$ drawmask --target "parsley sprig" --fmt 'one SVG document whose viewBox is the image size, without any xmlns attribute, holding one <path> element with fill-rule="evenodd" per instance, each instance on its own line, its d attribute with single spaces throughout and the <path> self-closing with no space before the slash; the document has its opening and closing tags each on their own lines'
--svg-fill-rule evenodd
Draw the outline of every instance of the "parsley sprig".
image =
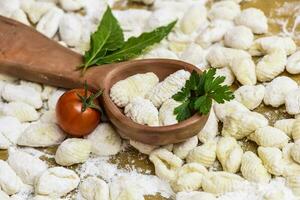
<svg viewBox="0 0 300 200">
<path fill-rule="evenodd" d="M 200 74 L 195 71 L 192 72 L 190 78 L 186 81 L 185 85 L 182 90 L 175 94 L 172 98 L 177 101 L 182 102 L 182 104 L 174 109 L 174 113 L 176 116 L 176 118 L 179 122 L 189 118 L 196 113 L 203 114 L 205 115 L 209 113 L 214 99 L 218 103 L 223 103 L 230 100 L 234 98 L 233 93 L 227 85 L 222 85 L 226 77 L 220 76 L 216 77 L 216 69 L 210 69 L 206 71 L 204 73 Z"/>
</svg>

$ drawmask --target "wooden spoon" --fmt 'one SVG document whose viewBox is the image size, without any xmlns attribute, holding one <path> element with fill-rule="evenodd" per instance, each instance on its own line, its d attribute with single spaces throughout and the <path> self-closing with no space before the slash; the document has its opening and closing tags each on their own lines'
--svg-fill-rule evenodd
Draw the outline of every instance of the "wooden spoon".
<svg viewBox="0 0 300 200">
<path fill-rule="evenodd" d="M 83 57 L 79 54 L 72 51 L 56 42 L 51 40 L 29 27 L 13 20 L 4 17 L 0 17 L 0 72 L 23 79 L 64 88 L 70 88 L 81 87 L 86 79 L 88 84 L 93 90 L 105 89 L 100 100 L 105 111 L 110 120 L 122 137 L 153 145 L 162 145 L 181 142 L 195 135 L 202 129 L 206 122 L 208 117 L 206 116 L 195 115 L 189 119 L 175 125 L 159 127 L 153 127 L 137 124 L 125 116 L 122 112 L 112 101 L 109 95 L 109 91 L 113 84 L 132 75 L 139 73 L 153 72 L 162 80 L 170 74 L 178 70 L 183 69 L 190 71 L 195 70 L 199 71 L 195 66 L 181 61 L 164 59 L 156 59 L 138 60 L 106 65 L 89 69 L 83 77 L 80 72 L 74 69 L 82 63 Z"/>
</svg>

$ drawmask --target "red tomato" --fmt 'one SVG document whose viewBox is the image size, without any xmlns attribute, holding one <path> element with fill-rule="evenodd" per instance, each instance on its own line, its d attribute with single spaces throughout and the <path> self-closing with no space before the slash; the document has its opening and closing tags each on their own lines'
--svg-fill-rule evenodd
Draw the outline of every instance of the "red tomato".
<svg viewBox="0 0 300 200">
<path fill-rule="evenodd" d="M 96 128 L 100 121 L 100 115 L 101 117 L 100 111 L 94 108 L 88 107 L 84 110 L 82 110 L 84 104 L 82 100 L 78 95 L 84 98 L 85 93 L 85 89 L 74 89 L 69 91 L 68 91 L 61 96 L 58 101 L 56 107 L 56 115 L 58 124 L 64 131 L 73 136 L 78 137 L 84 136 L 90 133 Z M 94 105 L 99 106 L 97 99 L 93 99 L 92 102 Z M 87 98 L 93 93 L 87 91 Z"/>
</svg>

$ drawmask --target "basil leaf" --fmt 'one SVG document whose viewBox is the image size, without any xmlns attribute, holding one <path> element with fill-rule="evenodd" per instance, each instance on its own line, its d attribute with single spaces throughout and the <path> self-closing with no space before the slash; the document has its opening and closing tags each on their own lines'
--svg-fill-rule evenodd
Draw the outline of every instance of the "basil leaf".
<svg viewBox="0 0 300 200">
<path fill-rule="evenodd" d="M 176 21 L 174 21 L 166 26 L 162 26 L 150 32 L 148 32 L 144 33 L 137 37 L 133 37 L 129 38 L 119 50 L 114 51 L 107 55 L 103 57 L 98 58 L 96 64 L 105 64 L 124 61 L 138 56 L 143 53 L 146 48 L 154 44 L 159 42 L 163 39 L 169 34 L 176 23 Z"/>
<path fill-rule="evenodd" d="M 91 46 L 89 50 L 85 53 L 84 58 L 84 70 L 90 66 L 96 64 L 97 58 L 105 56 L 108 51 L 113 51 L 118 49 L 122 47 L 124 43 L 124 37 L 123 32 L 117 20 L 113 15 L 111 9 L 108 7 L 102 18 L 100 25 L 99 25 L 97 30 L 91 36 Z"/>
</svg>

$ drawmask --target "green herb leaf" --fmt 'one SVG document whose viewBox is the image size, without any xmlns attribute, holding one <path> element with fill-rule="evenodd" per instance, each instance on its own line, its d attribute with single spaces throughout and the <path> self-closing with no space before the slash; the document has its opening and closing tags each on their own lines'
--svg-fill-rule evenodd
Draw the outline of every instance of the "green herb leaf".
<svg viewBox="0 0 300 200">
<path fill-rule="evenodd" d="M 100 25 L 99 25 L 97 30 L 91 36 L 91 45 L 90 50 L 85 53 L 84 58 L 84 63 L 83 67 L 85 71 L 88 67 L 89 67 L 96 64 L 98 58 L 101 57 L 105 56 L 108 51 L 113 51 L 118 49 L 122 47 L 124 43 L 124 39 L 123 32 L 117 20 L 113 15 L 111 9 L 108 7 L 102 18 Z"/>
<path fill-rule="evenodd" d="M 173 99 L 182 103 L 181 105 L 174 109 L 174 114 L 177 115 L 176 118 L 179 122 L 184 120 L 188 118 L 194 114 L 198 112 L 200 114 L 205 114 L 205 115 L 209 113 L 214 99 L 218 103 L 223 103 L 230 100 L 234 98 L 234 96 L 230 89 L 227 85 L 221 85 L 225 81 L 225 77 L 215 77 L 216 73 L 216 69 L 209 69 L 201 74 L 196 73 L 198 72 L 192 71 L 190 78 L 186 82 L 186 83 L 183 89 L 173 96 Z"/>
<path fill-rule="evenodd" d="M 132 37 L 127 40 L 121 48 L 115 51 L 111 52 L 109 54 L 102 57 L 98 57 L 96 64 L 106 64 L 115 62 L 119 62 L 134 58 L 140 55 L 144 52 L 146 48 L 154 44 L 159 42 L 163 39 L 169 34 L 176 23 L 176 21 L 175 21 L 165 26 L 160 27 L 153 30 L 154 31 L 144 33 L 137 37 Z"/>
</svg>

